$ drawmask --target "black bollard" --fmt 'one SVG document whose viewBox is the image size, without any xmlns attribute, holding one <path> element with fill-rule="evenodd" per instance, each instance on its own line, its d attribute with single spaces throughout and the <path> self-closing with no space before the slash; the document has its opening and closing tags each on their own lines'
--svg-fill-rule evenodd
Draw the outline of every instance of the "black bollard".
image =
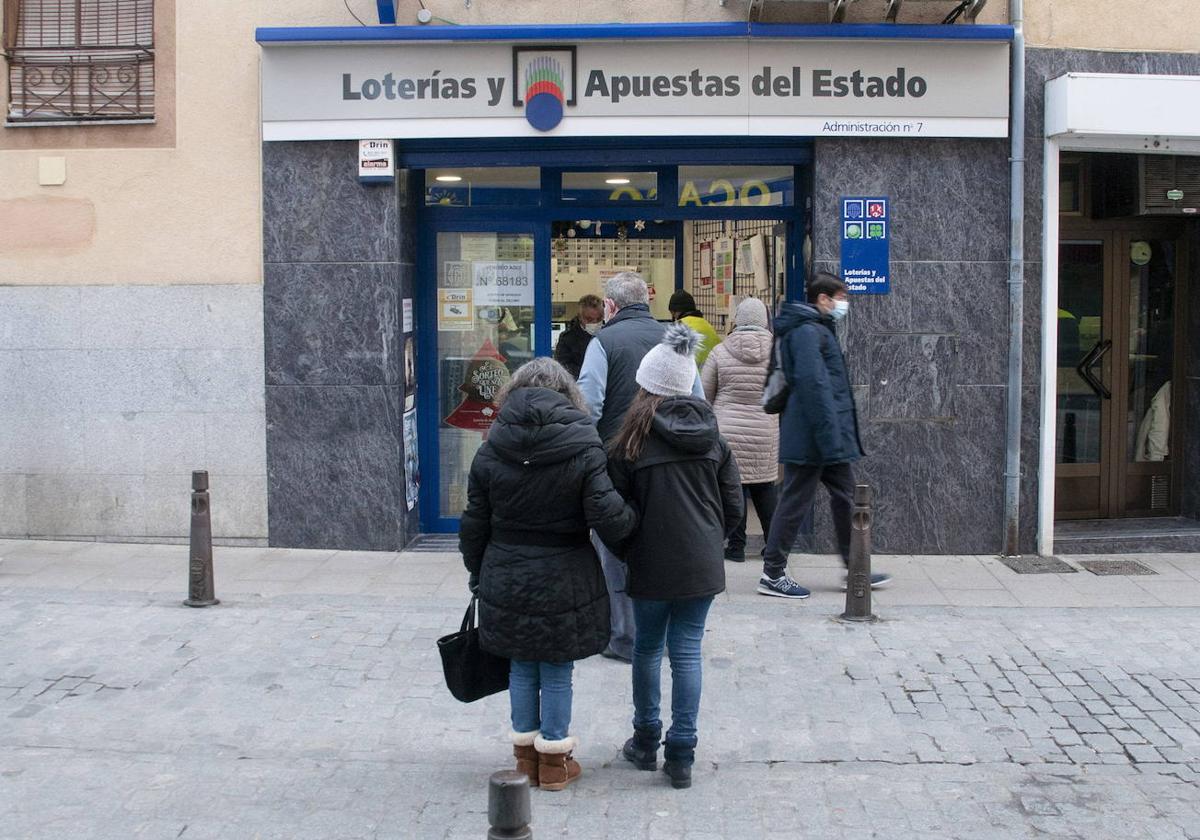
<svg viewBox="0 0 1200 840">
<path fill-rule="evenodd" d="M 208 475 L 207 471 L 193 471 L 192 478 L 190 548 L 188 572 L 189 582 L 189 597 L 182 603 L 191 607 L 204 607 L 218 604 L 214 591 L 212 539 Z"/>
<path fill-rule="evenodd" d="M 840 618 L 847 621 L 873 621 L 877 618 L 872 614 L 871 587 L 871 490 L 868 485 L 860 484 L 855 486 L 854 501 L 851 519 L 851 529 L 845 611 Z"/>
<path fill-rule="evenodd" d="M 532 840 L 532 832 L 529 826 L 531 815 L 530 797 L 528 777 L 523 773 L 513 770 L 493 772 L 489 780 L 488 815 L 490 827 L 487 836 L 488 840 Z"/>
</svg>

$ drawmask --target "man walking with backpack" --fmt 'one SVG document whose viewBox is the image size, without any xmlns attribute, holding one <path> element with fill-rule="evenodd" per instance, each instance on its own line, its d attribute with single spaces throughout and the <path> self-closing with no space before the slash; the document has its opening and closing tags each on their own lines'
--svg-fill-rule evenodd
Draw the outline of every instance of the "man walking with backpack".
<svg viewBox="0 0 1200 840">
<path fill-rule="evenodd" d="M 838 547 L 844 564 L 848 564 L 854 481 L 852 464 L 865 454 L 861 446 L 856 410 L 844 358 L 834 331 L 834 323 L 849 314 L 848 288 L 841 280 L 827 273 L 818 273 L 808 285 L 807 303 L 785 303 L 776 321 L 777 364 L 781 364 L 789 391 L 780 422 L 780 462 L 785 466 L 781 499 L 773 517 L 764 552 L 764 567 L 757 590 L 760 594 L 791 599 L 806 599 L 811 592 L 786 575 L 788 557 L 806 513 L 810 509 L 819 482 L 828 489 Z M 872 587 L 882 586 L 891 579 L 887 574 L 872 574 Z"/>
</svg>

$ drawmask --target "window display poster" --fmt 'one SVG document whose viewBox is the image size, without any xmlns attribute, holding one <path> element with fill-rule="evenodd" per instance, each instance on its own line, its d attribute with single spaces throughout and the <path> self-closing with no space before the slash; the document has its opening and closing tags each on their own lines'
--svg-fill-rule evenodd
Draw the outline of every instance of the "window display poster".
<svg viewBox="0 0 1200 840">
<path fill-rule="evenodd" d="M 715 241 L 713 252 L 713 273 L 716 294 L 723 295 L 731 293 L 733 289 L 735 254 L 735 241 L 731 238 L 723 237 Z"/>
<path fill-rule="evenodd" d="M 497 253 L 497 234 L 461 234 L 460 243 L 460 258 L 465 261 L 495 261 Z"/>
<path fill-rule="evenodd" d="M 416 505 L 419 491 L 420 480 L 417 441 L 417 420 L 415 410 L 407 410 L 403 416 L 403 436 L 405 471 L 405 487 L 407 510 L 412 511 Z"/>
<path fill-rule="evenodd" d="M 466 261 L 445 261 L 444 268 L 443 286 L 454 288 L 466 288 L 471 286 L 471 263 Z"/>
<path fill-rule="evenodd" d="M 475 310 L 472 300 L 473 293 L 471 288 L 438 288 L 438 331 L 472 331 L 475 327 Z"/>
<path fill-rule="evenodd" d="M 533 272 L 534 265 L 532 261 L 513 261 L 509 262 L 489 261 L 480 261 L 473 264 L 473 279 L 474 301 L 476 306 L 534 306 Z"/>
<path fill-rule="evenodd" d="M 766 291 L 770 285 L 769 267 L 767 257 L 765 236 L 760 233 L 751 237 L 750 242 L 751 263 L 753 272 L 755 288 L 758 291 Z"/>
<path fill-rule="evenodd" d="M 713 243 L 710 241 L 700 242 L 700 253 L 699 282 L 702 287 L 708 287 L 712 285 L 713 281 Z"/>
<path fill-rule="evenodd" d="M 406 411 L 412 410 L 415 406 L 415 399 L 417 384 L 415 361 L 415 343 L 413 337 L 409 336 L 404 341 L 404 358 L 403 358 L 405 406 Z"/>
<path fill-rule="evenodd" d="M 842 278 L 851 293 L 886 294 L 890 291 L 890 226 L 889 201 L 887 197 L 843 197 L 841 199 L 841 262 Z"/>
</svg>

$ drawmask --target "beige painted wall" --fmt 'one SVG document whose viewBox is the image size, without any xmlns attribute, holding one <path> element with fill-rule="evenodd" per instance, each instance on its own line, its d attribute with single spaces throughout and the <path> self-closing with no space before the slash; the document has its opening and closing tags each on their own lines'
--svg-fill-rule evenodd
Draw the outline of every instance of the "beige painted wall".
<svg viewBox="0 0 1200 840">
<path fill-rule="evenodd" d="M 64 136 L 70 130 L 0 129 L 0 260 L 0 284 L 142 284 L 255 283 L 261 281 L 260 168 L 256 26 L 356 25 L 340 0 L 206 0 L 202 2 L 160 2 L 160 8 L 174 9 L 176 68 L 174 134 L 161 148 L 129 148 L 143 142 L 110 130 L 76 129 L 86 140 Z M 1200 0 L 1026 0 L 1027 30 L 1029 45 L 1107 49 L 1200 50 Z M 566 23 L 745 20 L 747 0 L 671 0 L 565 4 L 558 0 L 530 2 L 426 0 L 436 17 L 461 24 Z M 763 21 L 821 22 L 827 13 L 824 3 L 767 2 Z M 951 0 L 908 0 L 901 10 L 901 22 L 937 22 L 951 7 Z M 61 186 L 38 186 L 39 157 L 65 156 L 68 180 Z M 847 13 L 849 22 L 881 22 L 886 0 L 857 0 Z M 1008 14 L 1005 0 L 990 0 L 979 20 L 984 23 L 1005 23 Z M 349 5 L 365 22 L 374 20 L 375 0 L 349 0 Z M 415 23 L 417 0 L 397 0 L 399 23 Z M 53 233 L 44 230 L 47 217 L 59 221 Z"/>
<path fill-rule="evenodd" d="M 1031 46 L 1131 51 L 1136 50 L 1182 52 L 1200 52 L 1200 2 L 1196 0 L 1025 0 L 1026 42 Z"/>
<path fill-rule="evenodd" d="M 163 47 L 175 54 L 176 71 L 172 79 L 161 78 L 160 91 L 174 89 L 174 109 L 159 111 L 174 124 L 173 137 L 146 140 L 151 132 L 162 138 L 161 127 L 85 128 L 68 129 L 0 128 L 0 232 L 0 284 L 21 285 L 257 283 L 261 280 L 260 190 L 257 51 L 252 32 L 272 3 L 207 0 L 203 3 L 181 2 L 174 13 L 174 44 Z M 39 157 L 65 157 L 68 178 L 62 186 L 38 186 Z M 158 3 L 155 10 L 160 16 L 175 3 Z M 156 144 L 160 148 L 130 148 Z"/>
</svg>

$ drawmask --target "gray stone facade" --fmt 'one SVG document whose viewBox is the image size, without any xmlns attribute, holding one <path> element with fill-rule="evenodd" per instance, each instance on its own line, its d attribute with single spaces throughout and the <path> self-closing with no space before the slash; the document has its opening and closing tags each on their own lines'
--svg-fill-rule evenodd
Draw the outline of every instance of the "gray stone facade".
<svg viewBox="0 0 1200 840">
<path fill-rule="evenodd" d="M 357 179 L 355 142 L 264 143 L 264 307 L 270 544 L 292 547 L 392 550 L 401 548 L 416 529 L 416 515 L 409 516 L 405 503 L 402 428 L 403 393 L 401 299 L 413 296 L 413 246 L 404 177 L 389 185 L 361 185 Z"/>
<path fill-rule="evenodd" d="M 186 538 L 190 521 L 190 472 L 201 468 L 210 471 L 214 536 L 224 540 L 264 541 L 267 535 L 264 429 L 261 289 L 256 285 L 128 286 L 0 286 L 0 518 L 0 536 L 173 539 Z"/>
<path fill-rule="evenodd" d="M 892 292 L 882 296 L 854 296 L 844 338 L 868 458 L 860 463 L 857 478 L 875 490 L 874 547 L 884 552 L 983 553 L 999 550 L 1002 530 L 1008 277 L 1008 145 L 1006 140 L 829 139 L 816 141 L 814 160 L 814 269 L 839 273 L 839 197 L 846 195 L 881 195 L 890 198 Z M 824 498 L 817 503 L 819 544 L 832 548 Z"/>
</svg>

